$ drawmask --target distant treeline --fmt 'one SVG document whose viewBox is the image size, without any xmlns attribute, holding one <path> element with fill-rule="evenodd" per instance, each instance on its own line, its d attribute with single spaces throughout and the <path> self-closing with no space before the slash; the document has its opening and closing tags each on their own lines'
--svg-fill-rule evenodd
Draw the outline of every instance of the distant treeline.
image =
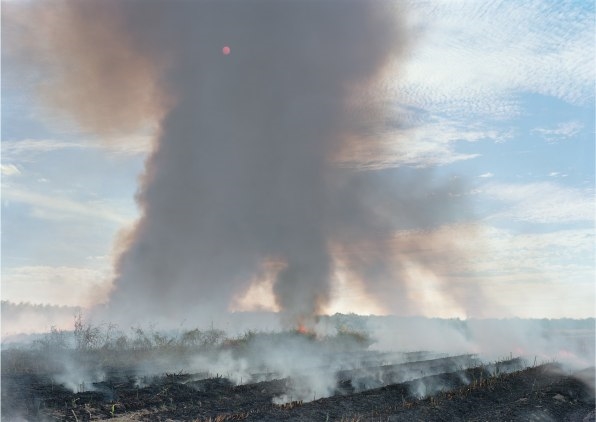
<svg viewBox="0 0 596 422">
<path fill-rule="evenodd" d="M 426 326 L 447 327 L 466 333 L 470 326 L 482 324 L 489 326 L 509 325 L 520 326 L 528 326 L 545 331 L 568 330 L 596 330 L 596 318 L 579 319 L 565 318 L 554 319 L 498 318 L 479 319 L 475 318 L 466 319 L 452 318 L 431 318 L 419 316 L 384 316 L 348 314 L 337 313 L 333 315 L 325 315 L 318 317 L 318 321 L 327 325 L 352 331 L 367 331 L 375 326 L 380 326 L 388 324 L 398 326 L 418 326 L 422 328 Z M 72 329 L 75 317 L 81 313 L 85 314 L 85 310 L 79 307 L 44 304 L 34 304 L 26 302 L 17 303 L 1 300 L 2 335 L 32 332 L 49 331 L 52 326 L 63 329 Z M 230 314 L 229 320 L 232 325 L 241 320 L 246 320 L 259 315 L 261 319 L 274 321 L 278 319 L 274 313 L 246 313 Z M 118 325 L 118 320 L 110 322 Z M 257 327 L 248 327 L 249 330 Z"/>
<path fill-rule="evenodd" d="M 52 327 L 56 327 L 63 328 L 72 327 L 75 315 L 81 311 L 81 308 L 70 306 L 60 306 L 45 304 L 34 304 L 25 302 L 17 303 L 4 300 L 0 302 L 0 315 L 2 322 L 2 342 L 15 335 L 30 333 L 49 332 Z"/>
<path fill-rule="evenodd" d="M 520 318 L 516 317 L 504 318 L 471 318 L 467 319 L 453 318 L 442 318 L 418 316 L 399 316 L 389 315 L 385 316 L 348 314 L 343 314 L 337 313 L 330 316 L 321 316 L 330 320 L 343 321 L 350 324 L 362 324 L 368 321 L 375 321 L 384 323 L 393 321 L 422 323 L 424 322 L 445 324 L 452 326 L 464 326 L 470 323 L 513 323 L 517 322 L 521 323 L 528 322 L 526 323 L 538 324 L 544 328 L 557 329 L 596 329 L 596 318 L 585 318 L 581 319 L 567 318 L 557 318 L 553 319 L 545 318 Z"/>
<path fill-rule="evenodd" d="M 81 307 L 68 306 L 64 306 L 48 304 L 34 304 L 27 302 L 21 302 L 17 303 L 5 300 L 1 300 L 0 304 L 2 316 L 8 315 L 12 312 L 27 311 L 31 310 L 44 311 L 58 311 L 63 312 L 65 311 L 72 312 L 73 315 L 80 311 Z"/>
</svg>

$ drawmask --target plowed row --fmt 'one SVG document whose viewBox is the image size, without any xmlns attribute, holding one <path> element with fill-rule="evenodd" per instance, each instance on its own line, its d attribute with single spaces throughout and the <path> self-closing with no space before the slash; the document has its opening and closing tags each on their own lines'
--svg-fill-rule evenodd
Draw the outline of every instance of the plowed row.
<svg viewBox="0 0 596 422">
<path fill-rule="evenodd" d="M 572 376 L 563 372 L 556 364 L 550 364 L 522 369 L 522 360 L 514 359 L 482 366 L 473 355 L 442 357 L 426 355 L 427 359 L 343 370 L 336 373 L 337 387 L 331 397 L 298 401 L 289 396 L 287 404 L 273 404 L 273 398 L 291 393 L 295 379 L 275 379 L 275 374 L 260 374 L 252 377 L 269 380 L 235 385 L 221 377 L 203 379 L 199 374 L 166 374 L 150 379 L 146 386 L 140 387 L 138 378 L 129 374 L 111 374 L 109 378 L 82 388 L 92 390 L 75 393 L 54 382 L 49 375 L 33 374 L 4 374 L 2 378 L 2 420 L 51 420 L 82 421 L 103 419 L 157 421 L 175 420 L 216 421 L 236 420 L 261 421 L 300 420 L 340 421 L 499 420 L 589 421 L 594 419 L 594 383 L 594 368 Z M 409 358 L 421 358 L 425 355 L 413 355 Z"/>
</svg>

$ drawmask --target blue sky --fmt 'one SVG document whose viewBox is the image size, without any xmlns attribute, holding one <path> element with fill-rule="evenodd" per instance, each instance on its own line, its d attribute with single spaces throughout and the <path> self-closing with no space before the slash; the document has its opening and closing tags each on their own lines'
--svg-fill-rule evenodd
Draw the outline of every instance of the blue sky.
<svg viewBox="0 0 596 422">
<path fill-rule="evenodd" d="M 396 178 L 409 169 L 431 169 L 436 179 L 459 179 L 472 211 L 461 221 L 406 234 L 435 242 L 443 236 L 458 236 L 467 254 L 458 277 L 481 287 L 491 301 L 486 316 L 555 317 L 595 317 L 594 191 L 595 183 L 595 18 L 593 1 L 462 2 L 446 1 L 411 1 L 409 20 L 418 34 L 404 64 L 388 72 L 382 88 L 391 94 L 392 108 L 402 124 L 383 133 L 383 151 L 354 152 L 346 161 L 369 171 L 382 171 Z M 142 133 L 104 141 L 81 131 L 73 122 L 41 106 L 34 93 L 34 80 L 15 80 L 18 70 L 4 58 L 2 88 L 2 300 L 65 305 L 90 305 L 101 300 L 110 285 L 115 239 L 134 222 L 138 212 L 134 202 L 137 180 L 150 147 L 150 134 Z M 466 317 L 457 306 L 441 296 L 435 279 L 419 271 L 412 271 L 412 299 L 419 302 L 422 315 Z M 356 285 L 346 286 L 338 283 L 329 312 L 384 312 Z"/>
</svg>

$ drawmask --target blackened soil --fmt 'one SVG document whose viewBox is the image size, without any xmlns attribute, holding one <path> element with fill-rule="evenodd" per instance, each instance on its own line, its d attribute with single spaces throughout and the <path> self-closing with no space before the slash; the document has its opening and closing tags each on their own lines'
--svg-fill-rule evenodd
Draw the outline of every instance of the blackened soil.
<svg viewBox="0 0 596 422">
<path fill-rule="evenodd" d="M 350 380 L 342 379 L 335 396 L 306 403 L 294 402 L 283 405 L 272 405 L 272 400 L 290 390 L 291 380 L 285 379 L 235 386 L 223 377 L 195 381 L 187 374 L 168 374 L 148 381 L 146 386 L 139 385 L 139 380 L 125 377 L 95 384 L 93 390 L 74 394 L 47 377 L 28 374 L 18 375 L 3 375 L 2 380 L 2 420 L 49 421 L 53 420 L 80 421 L 107 419 L 126 421 L 218 421 L 235 420 L 258 421 L 460 421 L 594 421 L 594 368 L 573 375 L 565 374 L 558 365 L 548 364 L 515 372 L 495 374 L 494 369 L 485 366 L 440 374 L 357 393 L 350 393 Z"/>
<path fill-rule="evenodd" d="M 317 420 L 371 421 L 587 421 L 594 421 L 594 391 L 589 385 L 594 386 L 594 368 L 584 371 L 580 378 L 564 374 L 557 365 L 544 365 L 494 377 L 483 377 L 481 369 L 466 371 L 468 375 L 475 373 L 467 385 L 462 385 L 462 380 L 456 373 L 439 375 L 405 383 L 392 385 L 354 395 L 332 397 L 305 404 L 290 411 L 283 412 L 278 409 L 268 413 L 266 417 L 252 416 L 246 419 L 263 421 L 286 420 L 300 421 Z M 420 383 L 424 385 L 442 385 L 444 390 L 421 400 L 414 399 L 410 393 L 417 390 Z"/>
</svg>

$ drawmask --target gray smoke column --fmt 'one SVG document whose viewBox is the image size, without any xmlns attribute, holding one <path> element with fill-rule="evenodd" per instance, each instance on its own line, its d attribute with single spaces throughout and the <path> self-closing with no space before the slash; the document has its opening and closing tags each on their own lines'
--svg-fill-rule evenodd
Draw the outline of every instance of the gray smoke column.
<svg viewBox="0 0 596 422">
<path fill-rule="evenodd" d="M 407 43 L 402 11 L 392 3 L 380 1 L 249 0 L 245 1 L 93 1 L 42 2 L 37 13 L 43 20 L 47 39 L 57 41 L 51 50 L 61 61 L 55 73 L 59 83 L 48 97 L 77 116 L 82 124 L 94 130 L 119 129 L 155 119 L 160 125 L 153 150 L 148 158 L 137 197 L 142 217 L 129 234 L 116 263 L 116 277 L 108 308 L 133 320 L 157 315 L 174 318 L 191 309 L 210 317 L 226 310 L 232 298 L 245 288 L 266 258 L 284 262 L 274 284 L 275 301 L 291 323 L 312 318 L 328 303 L 335 262 L 334 251 L 345 255 L 349 269 L 380 297 L 400 293 L 399 303 L 405 303 L 405 296 L 387 235 L 399 228 L 433 225 L 450 209 L 447 186 L 436 187 L 440 194 L 433 194 L 428 176 L 411 176 L 397 184 L 383 172 L 365 172 L 336 165 L 346 139 L 374 139 L 371 133 L 387 131 L 387 99 L 373 89 L 390 63 L 398 63 Z M 366 254 L 353 250 L 366 244 Z M 222 47 L 230 46 L 231 54 L 223 54 Z"/>
<path fill-rule="evenodd" d="M 272 1 L 216 2 L 154 3 L 154 10 L 136 9 L 127 20 L 131 34 L 142 33 L 142 47 L 159 55 L 167 51 L 169 67 L 161 83 L 175 102 L 163 120 L 157 146 L 147 162 L 147 169 L 138 198 L 143 214 L 129 246 L 120 258 L 112 305 L 122 309 L 135 298 L 147 305 L 164 304 L 165 309 L 198 306 L 213 312 L 226 309 L 231 299 L 256 273 L 262 260 L 272 256 L 286 263 L 274 285 L 275 300 L 291 321 L 312 317 L 328 302 L 332 267 L 329 243 L 337 228 L 334 199 L 339 188 L 332 160 L 354 119 L 365 121 L 372 109 L 353 114 L 347 104 L 354 87 L 371 82 L 402 49 L 399 16 L 384 3 L 356 1 Z M 231 55 L 221 54 L 224 45 L 231 47 Z M 156 17 L 155 26 L 147 21 L 148 14 Z M 157 29 L 146 34 L 146 26 Z"/>
</svg>

